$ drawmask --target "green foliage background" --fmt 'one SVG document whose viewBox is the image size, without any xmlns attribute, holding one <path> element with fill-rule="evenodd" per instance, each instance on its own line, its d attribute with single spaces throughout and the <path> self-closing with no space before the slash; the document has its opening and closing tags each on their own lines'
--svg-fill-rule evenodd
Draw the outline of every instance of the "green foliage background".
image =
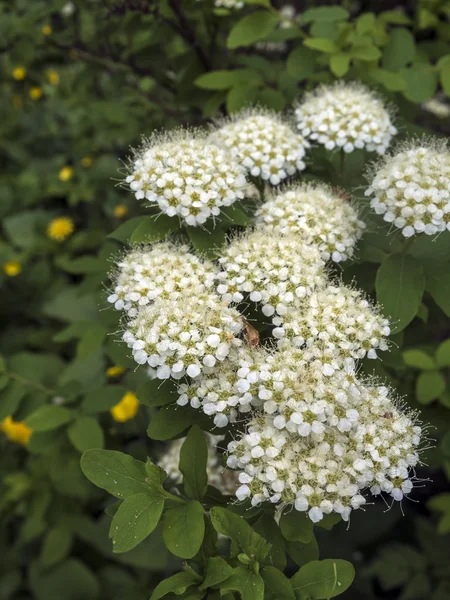
<svg viewBox="0 0 450 600">
<path fill-rule="evenodd" d="M 118 329 L 118 314 L 106 308 L 105 289 L 111 264 L 128 243 L 161 239 L 175 226 L 169 219 L 156 221 L 117 183 L 121 162 L 143 134 L 181 124 L 201 125 L 208 119 L 256 103 L 281 112 L 306 89 L 337 79 L 360 80 L 377 89 L 397 107 L 398 138 L 429 132 L 443 136 L 448 130 L 450 118 L 439 119 L 420 106 L 438 93 L 445 103 L 450 95 L 450 2 L 439 0 L 423 0 L 399 10 L 387 2 L 296 3 L 301 16 L 287 27 L 280 27 L 280 3 L 252 0 L 240 12 L 215 9 L 211 0 L 78 0 L 70 4 L 62 0 L 5 0 L 0 3 L 1 86 L 0 101 L 1 214 L 0 263 L 20 262 L 22 272 L 10 277 L 2 268 L 0 303 L 1 328 L 0 420 L 10 415 L 34 429 L 26 448 L 0 438 L 0 556 L 0 600 L 145 599 L 163 578 L 179 570 L 181 561 L 165 548 L 159 527 L 132 551 L 114 554 L 107 534 L 111 518 L 102 512 L 112 499 L 85 479 L 79 465 L 82 451 L 92 448 L 120 450 L 142 460 L 164 453 L 164 440 L 180 434 L 187 427 L 170 422 L 171 431 L 159 427 L 152 441 L 145 432 L 158 410 L 146 401 L 145 377 L 110 333 Z M 397 319 L 393 350 L 374 365 L 377 374 L 391 382 L 424 417 L 437 441 L 419 475 L 432 480 L 413 493 L 419 503 L 404 502 L 404 517 L 397 507 L 386 513 L 383 503 L 355 513 L 348 531 L 342 522 L 330 530 L 317 528 L 320 556 L 351 560 L 356 567 L 356 580 L 343 597 L 359 599 L 450 599 L 448 549 L 450 535 L 450 391 L 450 232 L 433 240 L 424 235 L 408 247 L 364 207 L 362 171 L 369 158 L 359 151 L 349 155 L 344 173 L 339 173 L 337 156 L 315 148 L 309 155 L 306 177 L 317 178 L 351 189 L 361 205 L 368 228 L 355 259 L 341 275 L 381 301 Z M 228 229 L 247 220 L 243 212 L 208 234 L 190 236 L 194 247 L 207 252 L 225 238 Z M 108 412 L 128 391 L 136 392 L 142 403 L 136 418 L 120 425 Z M 62 243 L 48 238 L 47 228 L 52 219 L 63 216 L 73 220 L 75 232 Z M 292 574 L 316 552 L 303 557 L 293 549 L 287 571 Z M 105 371 L 113 365 L 126 369 L 119 377 L 109 379 Z M 60 177 L 64 166 L 73 169 L 71 178 Z M 127 215 L 116 216 L 118 205 L 127 207 Z M 24 78 L 16 78 L 19 67 L 25 68 Z"/>
</svg>

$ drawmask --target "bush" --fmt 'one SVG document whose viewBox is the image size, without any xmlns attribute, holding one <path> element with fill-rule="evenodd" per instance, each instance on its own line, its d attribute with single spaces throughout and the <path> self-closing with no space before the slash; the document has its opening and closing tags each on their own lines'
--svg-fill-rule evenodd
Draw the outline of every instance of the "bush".
<svg viewBox="0 0 450 600">
<path fill-rule="evenodd" d="M 450 314 L 449 151 L 445 140 L 450 114 L 450 27 L 446 2 L 422 0 L 416 6 L 362 2 L 293 7 L 266 0 L 191 0 L 21 1 L 1 4 L 2 60 L 1 128 L 2 188 L 0 381 L 1 473 L 0 598 L 18 600 L 186 598 L 190 599 L 353 598 L 444 599 L 450 597 L 447 552 L 450 530 L 449 472 L 450 448 L 448 370 L 450 363 Z"/>
</svg>

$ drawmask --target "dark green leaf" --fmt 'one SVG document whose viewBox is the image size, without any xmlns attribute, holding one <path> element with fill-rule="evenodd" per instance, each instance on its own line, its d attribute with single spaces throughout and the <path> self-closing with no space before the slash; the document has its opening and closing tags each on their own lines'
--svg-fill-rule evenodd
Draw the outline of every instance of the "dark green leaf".
<svg viewBox="0 0 450 600">
<path fill-rule="evenodd" d="M 188 572 L 180 572 L 164 580 L 158 584 L 151 596 L 150 600 L 158 600 L 170 593 L 181 596 L 190 587 L 198 582 L 194 575 Z"/>
<path fill-rule="evenodd" d="M 167 548 L 175 555 L 186 559 L 194 557 L 200 549 L 204 536 L 205 530 L 204 511 L 202 506 L 198 501 L 193 501 L 167 510 L 164 516 L 164 522 L 163 535 Z"/>
<path fill-rule="evenodd" d="M 352 564 L 344 560 L 325 559 L 321 561 L 313 561 L 303 566 L 291 579 L 291 581 L 297 600 L 327 600 L 341 594 L 346 591 L 353 581 L 355 574 Z"/>
<path fill-rule="evenodd" d="M 45 569 L 52 567 L 65 558 L 69 554 L 72 542 L 72 535 L 69 530 L 62 527 L 54 527 L 49 530 L 44 539 L 39 559 L 40 565 Z"/>
<path fill-rule="evenodd" d="M 179 230 L 180 226 L 179 220 L 175 217 L 169 217 L 164 214 L 157 215 L 159 216 L 143 217 L 142 216 L 140 224 L 136 227 L 131 236 L 130 241 L 133 243 L 152 243 L 163 239 L 175 231 Z"/>
<path fill-rule="evenodd" d="M 416 386 L 416 393 L 418 401 L 423 404 L 427 404 L 438 398 L 446 389 L 446 381 L 443 375 L 438 371 L 427 371 L 422 373 L 421 373 L 417 379 Z"/>
<path fill-rule="evenodd" d="M 157 379 L 153 379 L 146 382 L 137 390 L 136 395 L 139 401 L 147 406 L 159 407 L 175 402 L 178 397 L 177 388 L 173 380 L 162 381 Z"/>
<path fill-rule="evenodd" d="M 414 37 L 408 29 L 404 28 L 396 28 L 391 31 L 389 40 L 384 49 L 382 64 L 384 68 L 390 71 L 397 71 L 404 67 L 409 63 L 413 61 L 416 51 Z"/>
<path fill-rule="evenodd" d="M 290 580 L 279 570 L 274 567 L 267 566 L 262 569 L 260 573 L 264 583 L 264 600 L 295 600 L 295 594 Z"/>
<path fill-rule="evenodd" d="M 313 537 L 313 522 L 307 517 L 306 513 L 297 511 L 293 509 L 283 514 L 280 520 L 280 528 L 284 538 L 290 541 L 297 541 L 305 543 L 309 543 Z"/>
<path fill-rule="evenodd" d="M 316 66 L 316 54 L 313 50 L 303 46 L 299 46 L 292 51 L 289 55 L 286 66 L 288 74 L 294 79 L 298 81 L 301 81 L 307 78 L 314 73 Z"/>
<path fill-rule="evenodd" d="M 182 446 L 180 454 L 179 468 L 183 476 L 183 484 L 186 495 L 193 499 L 201 501 L 206 491 L 207 487 L 208 478 L 206 469 L 208 456 L 208 448 L 204 434 L 198 426 L 194 425 L 190 430 Z"/>
<path fill-rule="evenodd" d="M 243 567 L 238 567 L 233 570 L 232 575 L 225 581 L 221 585 L 221 595 L 229 591 L 237 591 L 243 600 L 264 600 L 264 583 L 262 578 L 258 573 Z"/>
<path fill-rule="evenodd" d="M 155 491 L 149 493 L 137 493 L 126 498 L 119 507 L 112 521 L 110 531 L 110 536 L 112 539 L 114 552 L 120 553 L 129 551 L 141 542 L 155 529 L 161 516 L 164 506 L 164 498 L 162 494 Z"/>
<path fill-rule="evenodd" d="M 27 418 L 26 423 L 33 431 L 38 431 L 40 432 L 55 429 L 72 421 L 74 417 L 74 413 L 69 409 L 61 406 L 53 405 L 45 405 L 40 407 Z"/>
<path fill-rule="evenodd" d="M 147 433 L 149 437 L 155 440 L 167 440 L 173 438 L 187 429 L 191 422 L 188 407 L 181 407 L 173 404 L 167 406 L 163 406 L 156 415 L 154 415 L 147 430 Z"/>
<path fill-rule="evenodd" d="M 103 448 L 104 440 L 103 430 L 94 418 L 87 416 L 80 416 L 68 427 L 68 436 L 75 448 L 81 452 L 83 452 L 92 448 Z"/>
<path fill-rule="evenodd" d="M 216 585 L 222 582 L 228 578 L 232 574 L 233 569 L 223 558 L 219 557 L 212 557 L 208 559 L 207 566 L 205 570 L 205 577 L 200 589 L 205 589 Z"/>
<path fill-rule="evenodd" d="M 247 46 L 263 39 L 274 29 L 279 20 L 278 15 L 268 11 L 261 10 L 250 14 L 238 21 L 230 31 L 227 41 L 227 47 L 233 49 L 242 46 Z"/>
</svg>

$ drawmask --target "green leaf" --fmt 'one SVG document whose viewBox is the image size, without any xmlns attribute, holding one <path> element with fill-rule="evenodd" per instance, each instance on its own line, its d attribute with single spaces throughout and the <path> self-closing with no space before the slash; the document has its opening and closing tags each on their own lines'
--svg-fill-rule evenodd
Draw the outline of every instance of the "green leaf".
<svg viewBox="0 0 450 600">
<path fill-rule="evenodd" d="M 364 13 L 356 19 L 356 30 L 359 35 L 363 35 L 372 31 L 376 24 L 376 19 L 375 14 L 370 12 L 371 13 Z"/>
<path fill-rule="evenodd" d="M 117 385 L 107 385 L 100 388 L 92 390 L 84 397 L 82 405 L 83 410 L 89 414 L 95 414 L 99 412 L 105 412 L 110 410 L 114 406 L 119 403 L 128 390 L 125 387 Z"/>
<path fill-rule="evenodd" d="M 196 424 L 190 430 L 182 446 L 180 453 L 179 468 L 183 476 L 183 483 L 184 489 L 188 497 L 201 501 L 207 489 L 208 479 L 206 468 L 208 455 L 208 449 L 204 433 Z"/>
<path fill-rule="evenodd" d="M 26 419 L 26 424 L 34 431 L 50 431 L 68 423 L 74 419 L 74 413 L 69 409 L 61 406 L 53 405 L 42 405 Z"/>
<path fill-rule="evenodd" d="M 290 580 L 277 568 L 270 566 L 266 566 L 261 571 L 261 576 L 264 582 L 264 600 L 295 600 L 296 597 Z"/>
<path fill-rule="evenodd" d="M 194 82 L 197 87 L 210 90 L 226 90 L 240 83 L 243 83 L 250 80 L 262 81 L 261 76 L 255 71 L 251 69 L 237 69 L 235 70 L 221 70 L 208 72 L 198 77 Z"/>
<path fill-rule="evenodd" d="M 264 600 L 264 582 L 262 578 L 258 573 L 243 567 L 237 567 L 226 581 L 221 584 L 221 595 L 233 591 L 237 591 L 243 600 Z"/>
<path fill-rule="evenodd" d="M 432 357 L 423 351 L 416 349 L 412 349 L 410 350 L 406 350 L 403 354 L 403 358 L 406 365 L 416 368 L 424 370 L 436 370 L 436 364 Z"/>
<path fill-rule="evenodd" d="M 204 511 L 202 506 L 198 501 L 193 501 L 167 510 L 164 516 L 163 531 L 163 537 L 166 545 L 170 552 L 179 557 L 187 559 L 195 556 L 200 548 L 204 537 L 205 531 Z"/>
<path fill-rule="evenodd" d="M 403 69 L 401 72 L 402 77 L 406 83 L 405 97 L 413 103 L 422 103 L 428 100 L 434 96 L 436 92 L 438 83 L 438 77 L 432 65 L 421 64 L 407 69 Z"/>
<path fill-rule="evenodd" d="M 450 263 L 437 263 L 435 264 L 428 264 L 426 270 L 426 289 L 430 294 L 435 302 L 448 317 L 450 317 Z"/>
<path fill-rule="evenodd" d="M 290 541 L 297 541 L 305 543 L 309 543 L 313 537 L 313 523 L 306 515 L 306 513 L 297 511 L 293 509 L 283 514 L 280 520 L 280 528 L 284 538 Z"/>
<path fill-rule="evenodd" d="M 137 460 L 130 456 L 117 451 L 96 449 L 92 449 L 85 452 L 81 459 L 81 468 L 85 476 L 93 483 L 100 488 L 104 489 L 117 498 L 123 499 L 138 493 L 149 493 L 149 486 L 146 480 L 148 476 L 143 462 Z"/>
<path fill-rule="evenodd" d="M 314 561 L 319 559 L 319 550 L 317 541 L 314 536 L 311 541 L 306 544 L 299 542 L 286 542 L 286 548 L 289 555 L 292 559 L 298 566 L 302 566 L 310 561 Z"/>
<path fill-rule="evenodd" d="M 68 427 L 68 435 L 69 439 L 76 449 L 83 452 L 92 448 L 103 448 L 104 440 L 103 430 L 94 418 L 87 416 L 80 416 Z"/>
<path fill-rule="evenodd" d="M 230 89 L 226 98 L 226 105 L 228 113 L 232 113 L 240 110 L 245 106 L 253 104 L 256 98 L 258 91 L 256 86 L 252 82 L 239 84 Z"/>
<path fill-rule="evenodd" d="M 349 18 L 349 12 L 344 8 L 340 6 L 319 6 L 321 7 L 312 8 L 305 11 L 301 14 L 301 19 L 303 23 L 320 22 L 332 22 L 346 20 Z"/>
<path fill-rule="evenodd" d="M 246 16 L 237 22 L 231 30 L 227 39 L 227 47 L 231 49 L 237 48 L 243 46 L 249 46 L 256 42 L 265 38 L 275 27 L 279 20 L 279 15 L 269 11 L 258 11 Z"/>
<path fill-rule="evenodd" d="M 381 13 L 380 18 L 386 23 L 402 25 L 402 24 L 407 25 L 411 24 L 411 19 L 401 10 L 389 10 Z"/>
<path fill-rule="evenodd" d="M 218 557 L 210 557 L 208 560 L 207 566 L 205 570 L 205 577 L 203 582 L 199 589 L 203 590 L 209 587 L 217 585 L 227 579 L 231 574 L 233 569 L 223 558 L 216 556 Z"/>
<path fill-rule="evenodd" d="M 47 572 L 34 568 L 38 565 L 32 565 L 30 576 L 30 586 L 33 591 L 33 596 L 38 600 L 58 600 L 64 598 L 64 600 L 98 600 L 100 593 L 100 588 L 98 579 L 90 569 L 82 562 L 77 559 L 70 558 Z"/>
<path fill-rule="evenodd" d="M 253 221 L 253 215 L 247 214 L 236 202 L 234 204 L 228 207 L 222 207 L 220 216 L 222 220 L 221 225 L 224 228 L 230 227 L 231 225 L 235 225 L 246 226 Z"/>
<path fill-rule="evenodd" d="M 381 51 L 373 44 L 365 44 L 363 45 L 355 45 L 350 49 L 350 53 L 353 58 L 364 61 L 374 61 L 378 60 L 381 56 Z"/>
<path fill-rule="evenodd" d="M 257 521 L 252 524 L 253 529 L 262 536 L 265 540 L 271 544 L 271 549 L 263 561 L 267 564 L 273 566 L 282 571 L 286 568 L 287 561 L 286 558 L 286 542 L 282 534 L 278 525 L 275 521 L 273 517 L 267 514 L 262 514 Z"/>
<path fill-rule="evenodd" d="M 179 407 L 181 406 L 171 404 L 167 406 L 163 406 L 156 415 L 154 415 L 147 430 L 147 433 L 150 438 L 156 440 L 166 440 L 171 439 L 184 431 L 189 427 L 191 423 L 189 411 L 189 407 Z"/>
<path fill-rule="evenodd" d="M 28 388 L 18 380 L 12 380 L 7 387 L 1 394 L 0 411 L 0 421 L 15 413 L 19 407 L 22 400 L 28 392 Z"/>
<path fill-rule="evenodd" d="M 179 230 L 180 228 L 180 224 L 178 218 L 161 214 L 157 216 L 142 217 L 140 223 L 133 232 L 130 239 L 131 243 L 152 243 L 166 238 L 169 234 Z"/>
<path fill-rule="evenodd" d="M 435 358 L 437 363 L 439 367 L 446 367 L 450 366 L 450 339 L 447 339 L 440 344 L 437 349 L 435 353 Z"/>
<path fill-rule="evenodd" d="M 199 254 L 203 255 L 205 258 L 212 259 L 216 258 L 226 241 L 226 232 L 217 223 L 215 228 L 209 230 L 198 227 L 187 227 L 186 229 L 192 244 Z"/>
<path fill-rule="evenodd" d="M 349 68 L 351 56 L 343 52 L 339 52 L 336 54 L 331 55 L 330 60 L 330 68 L 333 74 L 337 76 L 337 77 L 341 77 L 346 74 Z"/>
<path fill-rule="evenodd" d="M 178 397 L 176 385 L 173 380 L 167 380 L 163 381 L 156 379 L 148 381 L 138 388 L 136 395 L 140 403 L 141 403 L 147 406 L 158 407 L 173 403 L 177 400 Z"/>
<path fill-rule="evenodd" d="M 408 29 L 404 28 L 396 28 L 391 31 L 389 40 L 384 49 L 382 63 L 383 67 L 389 71 L 398 71 L 414 60 L 416 50 L 414 37 Z"/>
<path fill-rule="evenodd" d="M 70 531 L 62 527 L 54 527 L 49 530 L 44 539 L 39 559 L 40 566 L 45 569 L 52 567 L 65 558 L 69 554 L 72 543 L 72 535 Z"/>
<path fill-rule="evenodd" d="M 339 47 L 331 40 L 327 38 L 308 38 L 303 42 L 306 47 L 326 53 L 335 53 L 339 52 Z"/>
<path fill-rule="evenodd" d="M 212 507 L 210 514 L 212 523 L 217 532 L 231 539 L 239 547 L 240 551 L 249 556 L 253 556 L 259 562 L 264 560 L 272 546 L 258 534 L 253 529 L 243 518 L 227 509 L 219 507 Z"/>
<path fill-rule="evenodd" d="M 278 112 L 282 111 L 286 104 L 286 101 L 282 93 L 278 90 L 273 89 L 269 88 L 266 88 L 259 91 L 256 98 L 257 104 L 265 107 L 269 108 Z"/>
<path fill-rule="evenodd" d="M 130 219 L 123 223 L 117 228 L 106 237 L 108 237 L 124 243 L 128 242 L 131 236 L 136 229 L 142 222 L 142 217 L 138 216 Z"/>
<path fill-rule="evenodd" d="M 177 573 L 158 584 L 149 600 L 158 600 L 170 593 L 181 596 L 189 587 L 198 583 L 197 578 L 188 571 Z"/>
<path fill-rule="evenodd" d="M 406 89 L 406 82 L 401 75 L 402 74 L 392 72 L 384 69 L 380 69 L 372 69 L 369 71 L 369 75 L 375 82 L 379 83 L 384 86 L 387 90 L 392 91 L 401 91 Z"/>
<path fill-rule="evenodd" d="M 440 71 L 440 81 L 445 94 L 449 97 L 450 97 L 450 65 L 445 65 Z"/>
<path fill-rule="evenodd" d="M 78 344 L 76 353 L 78 359 L 83 360 L 90 357 L 93 354 L 98 351 L 104 340 L 107 334 L 107 329 L 102 325 L 96 324 L 91 326 L 82 336 Z"/>
<path fill-rule="evenodd" d="M 347 590 L 353 581 L 355 574 L 352 564 L 344 560 L 325 559 L 327 560 L 313 561 L 303 566 L 291 579 L 291 580 L 297 600 L 327 600 L 341 594 Z"/>
<path fill-rule="evenodd" d="M 378 270 L 376 278 L 376 286 L 377 298 L 383 309 L 384 314 L 390 319 L 393 332 L 398 333 L 408 325 L 416 315 L 420 307 L 425 285 L 422 265 L 411 256 L 403 254 L 393 254 L 383 262 Z"/>
<path fill-rule="evenodd" d="M 416 395 L 419 402 L 423 404 L 428 404 L 439 397 L 445 390 L 446 386 L 446 381 L 443 375 L 438 371 L 427 371 L 420 374 L 416 382 Z"/>
<path fill-rule="evenodd" d="M 113 551 L 119 553 L 129 551 L 141 542 L 154 530 L 158 523 L 164 507 L 164 498 L 162 494 L 157 492 L 150 493 L 138 493 L 127 497 L 119 507 L 112 521 L 110 531 L 110 536 L 113 542 Z"/>
<path fill-rule="evenodd" d="M 290 53 L 288 57 L 286 66 L 288 74 L 297 81 L 302 81 L 308 78 L 314 73 L 316 66 L 316 54 L 313 50 L 303 46 L 299 46 Z"/>
</svg>

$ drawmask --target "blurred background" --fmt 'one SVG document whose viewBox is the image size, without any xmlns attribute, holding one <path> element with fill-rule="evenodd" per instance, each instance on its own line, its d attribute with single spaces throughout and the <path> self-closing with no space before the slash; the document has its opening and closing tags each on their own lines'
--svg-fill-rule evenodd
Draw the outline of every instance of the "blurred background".
<svg viewBox="0 0 450 600">
<path fill-rule="evenodd" d="M 108 271 L 128 242 L 145 211 L 120 184 L 125 159 L 145 134 L 183 124 L 197 125 L 255 103 L 281 112 L 305 90 L 336 79 L 360 80 L 375 88 L 396 108 L 400 136 L 447 133 L 450 125 L 450 2 L 442 0 L 342 2 L 236 2 L 205 0 L 3 0 L 0 4 L 1 87 L 0 154 L 0 320 L 0 479 L 0 600 L 115 600 L 148 598 L 150 589 L 179 566 L 164 547 L 159 529 L 130 553 L 113 555 L 107 533 L 110 518 L 103 515 L 107 496 L 88 482 L 78 468 L 81 451 L 100 446 L 157 459 L 167 452 L 167 445 L 149 440 L 145 432 L 153 411 L 137 400 L 146 377 L 108 333 L 119 328 L 118 314 L 107 308 Z M 347 558 L 355 564 L 358 579 L 344 597 L 350 599 L 447 600 L 450 596 L 449 546 L 450 542 L 450 391 L 449 386 L 450 334 L 450 234 L 444 233 L 433 244 L 428 239 L 417 246 L 416 255 L 430 264 L 429 285 L 418 317 L 395 338 L 391 353 L 376 365 L 376 372 L 406 395 L 409 406 L 422 409 L 433 443 L 417 476 L 425 479 L 411 500 L 391 509 L 382 502 L 354 514 L 349 527 L 344 522 L 317 534 L 321 557 Z M 361 244 L 358 259 L 345 268 L 342 277 L 373 294 L 377 266 L 391 250 L 389 238 L 367 234 Z M 346 172 L 348 184 L 363 205 L 363 157 L 357 152 L 350 156 Z M 307 176 L 331 179 L 333 161 L 318 150 L 311 154 Z M 263 12 L 257 27 L 243 19 Z M 313 12 L 324 5 L 332 10 Z"/>
</svg>

